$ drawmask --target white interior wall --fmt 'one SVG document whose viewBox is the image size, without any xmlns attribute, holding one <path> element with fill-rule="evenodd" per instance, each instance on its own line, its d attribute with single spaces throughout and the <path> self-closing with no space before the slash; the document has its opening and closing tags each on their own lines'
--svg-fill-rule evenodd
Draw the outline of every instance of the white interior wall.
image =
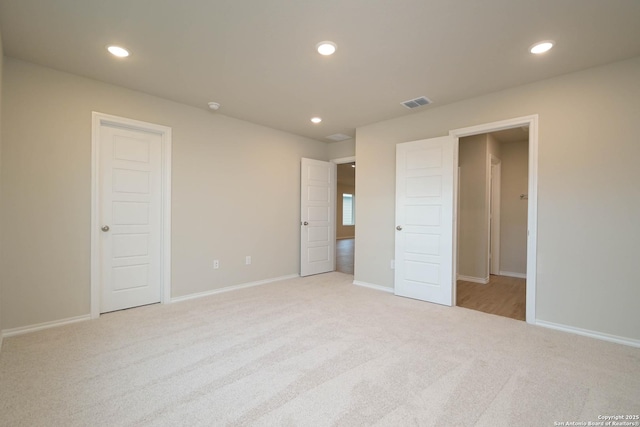
<svg viewBox="0 0 640 427">
<path fill-rule="evenodd" d="M 0 189 L 2 188 L 2 113 L 2 105 L 1 98 L 2 100 L 3 77 L 3 66 L 4 58 L 2 42 L 1 31 L 0 29 Z M 2 192 L 0 191 L 0 265 L 2 265 L 3 254 L 2 235 L 3 237 L 2 222 L 2 208 L 3 204 L 2 199 Z M 3 289 L 2 276 L 0 273 L 0 348 L 2 344 L 2 299 Z"/>
<path fill-rule="evenodd" d="M 637 112 L 637 101 L 640 97 L 640 56 L 631 59 L 442 106 L 435 104 L 419 112 L 358 128 L 356 146 L 358 173 L 356 177 L 358 224 L 355 281 L 393 288 L 393 274 L 388 261 L 394 258 L 395 144 L 404 142 L 445 135 L 451 130 L 534 114 L 539 114 L 538 231 L 536 318 L 547 323 L 640 341 L 640 312 L 635 305 L 640 298 L 640 264 L 636 260 L 640 245 L 640 170 L 636 164 L 640 154 L 640 146 L 637 142 L 640 128 Z"/>
<path fill-rule="evenodd" d="M 299 195 L 300 157 L 329 160 L 327 144 L 196 108 L 5 57 L 3 102 L 4 107 L 2 173 L 2 254 L 0 277 L 3 285 L 2 326 L 5 330 L 89 314 L 90 308 L 91 113 L 96 111 L 172 127 L 172 298 L 235 285 L 299 273 Z M 252 265 L 244 265 L 245 255 L 252 255 Z M 213 270 L 213 259 L 220 259 L 220 269 Z"/>
<path fill-rule="evenodd" d="M 488 135 L 487 133 L 487 148 L 488 160 L 490 163 L 490 156 L 492 155 L 497 158 L 500 159 L 501 155 L 501 143 L 497 141 L 493 135 L 489 133 Z"/>
<path fill-rule="evenodd" d="M 501 236 L 500 243 L 501 247 L 500 270 L 506 274 L 514 273 L 518 275 L 526 275 L 527 259 L 527 216 L 528 200 L 520 198 L 520 194 L 528 194 L 528 142 L 523 140 L 518 142 L 501 143 L 502 168 L 501 173 L 501 215 L 500 220 Z"/>
<path fill-rule="evenodd" d="M 487 190 L 486 185 L 487 166 L 486 162 L 487 154 L 487 134 L 459 138 L 460 193 L 458 242 L 458 276 L 464 280 L 486 281 L 489 275 L 487 270 L 488 248 Z"/>
<path fill-rule="evenodd" d="M 356 254 L 356 280 L 392 288 L 393 274 L 384 260 L 393 259 L 394 155 L 396 143 L 446 134 L 451 129 L 533 114 L 540 115 L 537 318 L 548 322 L 640 340 L 640 312 L 633 306 L 640 297 L 636 279 L 640 273 L 634 254 L 639 252 L 640 173 L 634 162 L 640 155 L 640 146 L 636 143 L 640 128 L 635 112 L 640 89 L 640 57 L 444 106 L 435 105 L 419 113 L 359 128 L 356 149 L 358 160 L 358 250 Z M 6 58 L 3 84 L 2 201 L 2 326 L 6 328 L 88 313 L 88 247 L 90 151 L 90 110 L 97 110 L 174 127 L 174 172 L 196 166 L 196 171 L 177 177 L 173 205 L 180 213 L 180 226 L 173 228 L 179 243 L 174 243 L 174 260 L 182 286 L 174 287 L 174 296 L 210 289 L 220 284 L 201 265 L 192 275 L 205 277 L 191 283 L 188 264 L 176 260 L 175 250 L 187 250 L 194 235 L 223 204 L 201 200 L 203 183 L 192 190 L 189 184 L 194 176 L 221 179 L 220 171 L 230 169 L 220 162 L 204 165 L 195 157 L 206 153 L 210 161 L 222 154 L 239 153 L 230 146 L 243 139 L 288 147 L 284 158 L 293 171 L 294 153 L 320 158 L 347 157 L 306 139 L 221 116 L 210 117 L 208 112 Z M 27 278 L 8 286 L 6 279 L 19 270 L 10 264 L 16 260 Z M 211 256 L 209 235 L 197 240 L 194 253 L 203 248 Z M 221 136 L 226 142 L 216 150 L 208 147 Z M 287 169 L 286 178 L 297 182 L 298 176 Z M 186 211 L 191 208 L 196 220 L 192 227 L 183 221 L 195 219 Z M 72 253 L 60 256 L 60 242 Z M 7 208 L 7 196 L 18 205 Z M 7 317 L 7 308 L 18 307 Z M 16 161 L 20 166 L 5 170 Z M 282 193 L 287 206 L 292 202 Z M 285 194 L 294 187 L 286 185 Z M 6 220 L 7 210 L 13 221 Z"/>
<path fill-rule="evenodd" d="M 346 141 L 334 142 L 328 142 L 328 159 L 340 159 L 355 156 L 355 139 L 344 140 Z"/>
<path fill-rule="evenodd" d="M 487 223 L 486 234 L 487 255 L 486 262 L 487 266 L 486 268 L 487 278 L 489 278 L 491 271 L 490 259 L 491 253 L 491 190 L 492 158 L 500 160 L 501 156 L 501 145 L 494 137 L 491 133 L 486 134 L 487 142 L 486 165 L 486 174 L 485 178 L 486 186 L 486 217 L 485 219 Z"/>
</svg>

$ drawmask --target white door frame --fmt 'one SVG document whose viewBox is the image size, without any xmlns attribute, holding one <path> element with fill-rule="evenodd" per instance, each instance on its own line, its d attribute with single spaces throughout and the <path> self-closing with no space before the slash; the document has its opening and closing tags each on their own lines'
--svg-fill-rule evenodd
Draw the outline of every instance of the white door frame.
<svg viewBox="0 0 640 427">
<path fill-rule="evenodd" d="M 454 164 L 458 163 L 459 138 L 525 126 L 529 126 L 528 191 L 528 224 L 526 290 L 526 322 L 532 324 L 536 321 L 535 311 L 536 307 L 537 243 L 537 200 L 538 178 L 538 115 L 532 115 L 463 128 L 452 130 L 448 134 L 456 138 L 454 150 Z M 455 226 L 453 241 L 454 245 L 453 256 L 457 257 L 457 229 Z M 453 275 L 453 296 L 455 305 L 457 271 Z M 458 214 L 457 193 L 454 197 L 454 215 L 456 219 Z M 457 177 L 454 173 L 454 192 L 458 192 Z M 457 269 L 457 258 L 452 265 Z"/>
<path fill-rule="evenodd" d="M 490 155 L 489 168 L 490 172 L 489 177 L 490 182 L 489 186 L 490 190 L 488 195 L 489 199 L 488 203 L 489 209 L 489 240 L 488 238 L 489 248 L 488 253 L 490 254 L 489 265 L 488 269 L 489 275 L 494 274 L 499 274 L 500 268 L 500 235 L 501 199 L 501 189 L 500 185 L 501 175 L 501 160 L 492 154 Z"/>
<path fill-rule="evenodd" d="M 100 129 L 102 125 L 108 125 L 159 134 L 161 138 L 161 232 L 160 240 L 161 250 L 160 270 L 161 290 L 161 302 L 165 304 L 170 302 L 171 290 L 171 153 L 172 131 L 169 127 L 92 111 L 92 170 L 91 195 L 91 318 L 97 318 L 100 314 L 100 289 L 101 283 L 100 264 L 100 202 L 99 198 L 100 178 L 99 164 L 100 166 L 99 149 Z"/>
<path fill-rule="evenodd" d="M 345 164 L 349 163 L 356 162 L 356 156 L 351 156 L 349 157 L 345 157 L 341 158 L 331 159 L 330 162 L 336 164 L 336 165 L 341 164 Z M 334 193 L 336 196 L 336 203 L 338 198 L 337 189 L 337 178 L 334 183 Z M 336 205 L 336 220 L 335 218 L 336 230 L 337 230 L 338 221 L 337 202 Z M 357 213 L 357 208 L 356 210 L 354 205 L 354 213 Z M 358 197 L 356 197 L 355 199 L 357 204 Z M 355 256 L 355 248 L 354 250 L 354 258 Z M 355 241 L 355 235 L 354 238 Z M 354 221 L 355 223 L 355 218 Z M 355 269 L 355 264 L 354 267 Z"/>
<path fill-rule="evenodd" d="M 356 156 L 348 156 L 350 157 L 345 157 L 333 159 L 330 160 L 330 162 L 336 164 L 336 165 L 349 163 L 356 162 Z M 336 207 L 335 211 L 336 216 L 335 220 L 336 230 L 337 230 L 338 223 L 339 217 L 338 219 L 337 204 L 337 196 L 338 198 L 337 189 L 337 178 L 334 182 L 334 193 L 336 197 Z M 337 241 L 337 236 L 334 236 L 334 256 L 337 256 L 335 248 Z M 355 276 L 355 244 L 354 246 L 354 278 Z M 354 214 L 358 215 L 357 214 L 358 210 L 354 204 Z M 355 202 L 357 205 L 358 198 L 359 197 L 355 197 Z M 354 243 L 355 241 L 355 231 L 354 233 Z M 355 217 L 354 222 L 355 224 Z"/>
<path fill-rule="evenodd" d="M 332 163 L 339 164 L 344 164 L 349 163 L 356 162 L 356 158 L 355 156 L 352 156 L 348 157 L 338 158 L 330 160 Z"/>
</svg>

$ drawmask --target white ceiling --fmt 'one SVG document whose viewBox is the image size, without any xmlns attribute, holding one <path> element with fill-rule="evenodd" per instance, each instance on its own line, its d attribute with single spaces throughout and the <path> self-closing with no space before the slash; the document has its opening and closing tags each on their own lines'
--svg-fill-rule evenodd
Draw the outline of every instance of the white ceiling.
<svg viewBox="0 0 640 427">
<path fill-rule="evenodd" d="M 343 133 L 353 136 L 355 127 L 420 111 L 478 95 L 614 61 L 640 55 L 640 0 L 325 0 L 319 1 L 291 0 L 0 0 L 0 23 L 5 55 L 152 94 L 207 110 L 209 100 L 223 104 L 218 113 L 325 141 L 328 134 Z M 533 56 L 527 52 L 530 45 L 543 39 L 554 39 L 558 45 L 544 56 Z M 332 57 L 322 57 L 314 51 L 316 43 L 323 40 L 333 40 L 339 47 Z M 107 54 L 104 46 L 117 43 L 131 50 L 131 57 L 120 61 Z M 425 95 L 435 104 L 413 110 L 405 109 L 399 102 Z M 318 114 L 324 121 L 316 126 L 308 120 Z"/>
<path fill-rule="evenodd" d="M 498 142 L 503 143 L 517 142 L 528 141 L 529 137 L 529 127 L 518 127 L 490 133 Z"/>
</svg>

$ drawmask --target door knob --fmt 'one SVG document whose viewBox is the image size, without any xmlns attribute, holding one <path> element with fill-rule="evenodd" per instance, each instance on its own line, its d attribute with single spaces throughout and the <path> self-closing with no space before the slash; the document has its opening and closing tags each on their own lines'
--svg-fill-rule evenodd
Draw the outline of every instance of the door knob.
<svg viewBox="0 0 640 427">
<path fill-rule="evenodd" d="M 401 231 L 402 230 L 402 226 L 398 225 L 396 228 L 396 230 Z"/>
<path fill-rule="evenodd" d="M 111 228 L 107 225 L 106 225 L 102 227 L 101 226 L 101 230 L 104 232 L 108 232 L 110 229 Z"/>
<path fill-rule="evenodd" d="M 307 226 L 309 224 L 306 220 L 305 222 L 304 220 L 303 225 Z"/>
</svg>

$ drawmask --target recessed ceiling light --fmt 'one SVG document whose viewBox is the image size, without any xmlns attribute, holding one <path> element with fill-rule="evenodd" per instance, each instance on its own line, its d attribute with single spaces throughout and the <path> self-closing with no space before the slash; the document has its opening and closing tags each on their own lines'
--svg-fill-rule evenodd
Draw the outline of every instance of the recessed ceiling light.
<svg viewBox="0 0 640 427">
<path fill-rule="evenodd" d="M 108 46 L 107 49 L 112 55 L 119 57 L 125 57 L 129 56 L 129 52 L 125 49 L 119 46 Z"/>
<path fill-rule="evenodd" d="M 545 41 L 539 42 L 530 47 L 529 51 L 534 54 L 540 54 L 544 53 L 548 51 L 554 46 L 554 42 L 549 40 Z"/>
<path fill-rule="evenodd" d="M 331 55 L 336 51 L 337 47 L 337 46 L 334 42 L 328 41 L 323 41 L 319 43 L 316 46 L 317 51 L 322 55 L 326 56 Z"/>
<path fill-rule="evenodd" d="M 314 117 L 309 120 L 315 124 L 317 124 L 321 122 L 323 120 L 319 117 Z"/>
</svg>

